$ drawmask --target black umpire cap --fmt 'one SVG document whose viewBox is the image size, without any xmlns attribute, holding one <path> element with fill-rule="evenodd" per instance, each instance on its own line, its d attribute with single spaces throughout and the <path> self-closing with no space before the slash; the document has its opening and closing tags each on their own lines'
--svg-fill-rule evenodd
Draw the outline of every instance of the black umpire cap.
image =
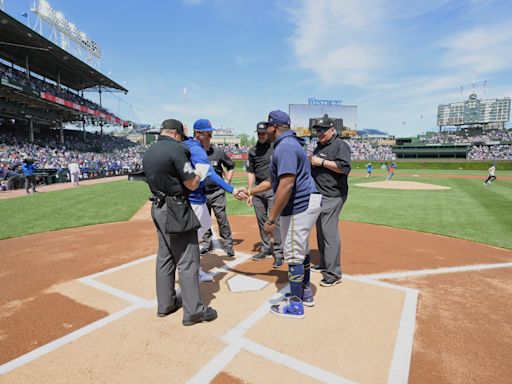
<svg viewBox="0 0 512 384">
<path fill-rule="evenodd" d="M 327 114 L 325 114 L 322 118 L 315 120 L 315 122 L 313 124 L 313 128 L 320 129 L 327 129 L 331 128 L 335 126 L 335 123 L 333 119 L 329 118 Z"/>
<path fill-rule="evenodd" d="M 167 119 L 162 122 L 160 129 L 160 131 L 165 130 L 176 130 L 180 135 L 184 135 L 184 128 L 183 124 L 179 120 L 173 119 Z"/>
<path fill-rule="evenodd" d="M 258 122 L 256 126 L 256 132 L 267 132 L 266 128 L 267 126 L 267 122 Z"/>
</svg>

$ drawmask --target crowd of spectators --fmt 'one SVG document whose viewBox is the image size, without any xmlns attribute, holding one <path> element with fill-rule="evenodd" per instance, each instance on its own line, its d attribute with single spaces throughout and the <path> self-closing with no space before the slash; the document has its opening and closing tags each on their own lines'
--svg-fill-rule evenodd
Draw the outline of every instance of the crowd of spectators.
<svg viewBox="0 0 512 384">
<path fill-rule="evenodd" d="M 46 92 L 52 95 L 89 108 L 106 113 L 111 113 L 106 109 L 101 107 L 97 104 L 89 100 L 84 98 L 73 92 L 62 87 L 59 90 L 57 86 L 33 76 L 26 77 L 26 72 L 23 72 L 8 66 L 0 62 L 0 76 L 4 76 L 13 81 L 24 86 L 32 89 L 38 92 Z"/>
<path fill-rule="evenodd" d="M 396 155 L 392 151 L 391 146 L 385 145 L 377 145 L 376 141 L 368 140 L 359 140 L 353 139 L 351 140 L 346 140 L 351 150 L 352 160 L 396 160 Z"/>
<path fill-rule="evenodd" d="M 441 132 L 431 136 L 425 137 L 421 137 L 420 141 L 427 144 L 465 144 L 482 143 L 487 144 L 499 142 L 512 142 L 512 130 L 501 129 L 497 130 L 491 130 L 482 132 L 480 129 L 476 135 L 470 130 L 463 130 L 456 132 Z"/>
<path fill-rule="evenodd" d="M 512 160 L 512 145 L 487 145 L 471 146 L 470 150 L 467 155 L 467 159 L 474 160 Z"/>
<path fill-rule="evenodd" d="M 21 176 L 21 166 L 24 159 L 33 159 L 38 172 L 46 172 L 61 175 L 67 175 L 69 162 L 78 162 L 83 178 L 87 178 L 111 176 L 140 171 L 141 167 L 141 155 L 145 150 L 145 146 L 135 144 L 126 139 L 112 136 L 87 133 L 87 140 L 83 142 L 83 132 L 66 130 L 65 135 L 66 142 L 62 145 L 58 143 L 59 132 L 55 130 L 48 130 L 34 138 L 34 142 L 30 143 L 27 139 L 17 135 L 14 131 L 2 130 L 0 134 L 0 180 L 6 180 L 17 175 Z"/>
</svg>

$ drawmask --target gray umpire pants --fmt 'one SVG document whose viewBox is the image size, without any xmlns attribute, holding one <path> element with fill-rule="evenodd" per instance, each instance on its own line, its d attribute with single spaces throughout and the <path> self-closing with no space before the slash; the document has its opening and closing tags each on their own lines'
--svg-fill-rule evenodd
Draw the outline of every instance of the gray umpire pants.
<svg viewBox="0 0 512 384">
<path fill-rule="evenodd" d="M 226 199 L 224 190 L 220 189 L 210 194 L 207 194 L 207 206 L 211 214 L 212 208 L 216 217 L 219 228 L 219 234 L 223 241 L 225 250 L 233 250 L 233 243 L 231 229 L 227 218 L 226 205 Z M 203 237 L 206 246 L 211 248 L 213 235 L 210 228 Z"/>
<path fill-rule="evenodd" d="M 271 253 L 276 257 L 283 257 L 280 228 L 279 217 L 276 221 L 276 225 L 274 235 L 274 248 L 272 249 L 271 240 L 264 230 L 264 224 L 273 205 L 274 201 L 274 193 L 270 190 L 262 194 L 254 195 L 252 199 L 254 209 L 256 216 L 262 243 L 260 252 Z"/>
<path fill-rule="evenodd" d="M 329 276 L 336 277 L 341 277 L 342 273 L 340 265 L 341 263 L 341 241 L 338 228 L 339 216 L 346 199 L 341 197 L 332 197 L 322 196 L 322 203 L 321 212 L 316 222 L 317 240 L 319 250 L 321 267 L 327 269 L 323 273 L 325 279 Z"/>
<path fill-rule="evenodd" d="M 202 316 L 205 309 L 201 299 L 198 276 L 200 255 L 199 251 L 198 240 L 196 231 L 173 235 L 162 233 L 157 227 L 158 239 L 158 248 L 156 264 L 156 283 L 158 307 L 158 313 L 167 313 L 176 307 L 175 273 L 177 267 L 179 278 L 179 284 L 181 288 L 182 301 L 183 305 L 183 320 L 194 320 Z M 167 209 L 166 203 L 160 209 L 153 203 L 151 212 L 153 218 L 156 222 L 161 230 L 165 232 Z"/>
</svg>

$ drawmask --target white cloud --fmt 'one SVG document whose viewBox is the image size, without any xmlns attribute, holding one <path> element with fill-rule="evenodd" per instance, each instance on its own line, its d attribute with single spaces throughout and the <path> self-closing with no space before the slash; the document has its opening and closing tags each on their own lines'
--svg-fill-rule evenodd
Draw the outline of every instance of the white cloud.
<svg viewBox="0 0 512 384">
<path fill-rule="evenodd" d="M 321 89 L 340 92 L 345 101 L 359 105 L 359 128 L 382 128 L 389 131 L 404 134 L 435 127 L 437 104 L 465 99 L 474 90 L 471 83 L 477 82 L 476 92 L 482 97 L 505 97 L 512 84 L 504 76 L 504 72 L 512 68 L 509 51 L 512 44 L 512 26 L 507 20 L 489 16 L 497 10 L 486 1 L 475 1 L 462 4 L 447 0 L 436 0 L 421 2 L 412 2 L 404 0 L 384 0 L 370 1 L 304 0 L 299 7 L 290 11 L 294 27 L 290 40 L 297 66 L 310 71 Z M 421 28 L 433 23 L 441 15 L 453 18 L 452 27 L 442 25 L 435 29 Z M 487 79 L 487 94 L 483 95 L 482 82 Z M 459 93 L 462 85 L 464 94 Z"/>
<path fill-rule="evenodd" d="M 450 68 L 470 69 L 479 73 L 484 74 L 509 68 L 512 66 L 510 58 L 510 47 L 512 47 L 512 27 L 509 23 L 496 25 L 476 27 L 471 29 L 459 32 L 454 37 L 438 43 L 442 48 L 446 49 L 442 62 L 445 67 Z"/>
</svg>

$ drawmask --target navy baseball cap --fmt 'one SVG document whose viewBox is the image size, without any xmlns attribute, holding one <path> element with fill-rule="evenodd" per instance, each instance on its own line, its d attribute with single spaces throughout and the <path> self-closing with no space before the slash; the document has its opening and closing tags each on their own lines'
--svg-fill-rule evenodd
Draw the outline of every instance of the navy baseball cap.
<svg viewBox="0 0 512 384">
<path fill-rule="evenodd" d="M 288 114 L 280 110 L 274 110 L 276 111 L 271 111 L 268 116 L 268 121 L 265 123 L 268 125 L 270 124 L 287 125 L 289 126 L 291 123 Z"/>
<path fill-rule="evenodd" d="M 196 120 L 193 127 L 194 131 L 205 132 L 211 132 L 216 130 L 216 129 L 212 127 L 211 122 L 207 119 L 199 119 L 197 120 Z"/>
</svg>

